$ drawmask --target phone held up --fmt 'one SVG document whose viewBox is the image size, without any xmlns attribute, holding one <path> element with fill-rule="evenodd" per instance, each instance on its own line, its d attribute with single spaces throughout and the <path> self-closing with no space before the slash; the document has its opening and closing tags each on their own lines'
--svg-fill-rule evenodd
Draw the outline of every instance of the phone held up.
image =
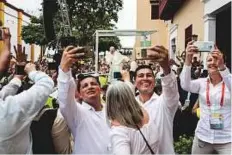
<svg viewBox="0 0 232 155">
<path fill-rule="evenodd" d="M 77 50 L 76 54 L 77 54 L 76 58 L 79 59 L 89 59 L 94 57 L 94 54 L 92 50 L 91 51 L 91 47 L 87 46 L 82 46 L 84 47 L 79 47 L 81 48 Z"/>
<path fill-rule="evenodd" d="M 25 65 L 16 65 L 15 68 L 15 74 L 18 75 L 26 75 L 26 74 L 24 70 L 25 69 Z"/>
<path fill-rule="evenodd" d="M 215 43 L 211 41 L 197 41 L 192 44 L 197 47 L 200 52 L 211 52 L 216 49 L 214 47 Z"/>
</svg>

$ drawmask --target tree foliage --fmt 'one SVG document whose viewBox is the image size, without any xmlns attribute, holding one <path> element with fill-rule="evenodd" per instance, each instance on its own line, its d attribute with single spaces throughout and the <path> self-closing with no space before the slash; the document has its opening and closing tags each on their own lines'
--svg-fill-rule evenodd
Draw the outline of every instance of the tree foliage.
<svg viewBox="0 0 232 155">
<path fill-rule="evenodd" d="M 99 39 L 99 51 L 103 51 L 110 50 L 108 49 L 112 46 L 114 46 L 116 49 L 121 47 L 120 41 L 118 37 L 103 37 Z"/>
<path fill-rule="evenodd" d="M 112 29 L 116 28 L 115 24 L 118 20 L 118 11 L 122 9 L 122 0 L 67 0 L 69 11 L 69 15 L 73 34 L 76 38 L 79 45 L 87 45 L 94 46 L 94 39 L 93 35 L 96 30 L 101 29 Z M 32 18 L 32 23 L 27 26 L 24 26 L 22 35 L 25 42 L 30 43 L 44 44 L 46 41 L 44 35 L 43 25 L 43 21 L 42 17 L 38 18 Z M 121 46 L 119 40 L 117 37 L 108 37 L 110 38 L 100 39 L 100 44 L 105 46 L 103 49 L 107 48 L 108 50 L 108 45 L 104 45 L 104 41 L 106 44 L 110 44 L 114 41 L 116 41 L 115 45 Z M 61 22 L 61 12 L 60 9 L 54 19 L 54 23 L 56 35 L 58 34 Z"/>
<path fill-rule="evenodd" d="M 45 45 L 47 42 L 44 34 L 43 21 L 42 16 L 38 18 L 33 16 L 31 19 L 31 23 L 29 25 L 25 26 L 22 27 L 22 37 L 25 42 L 28 43 L 32 44 L 32 43 L 40 45 Z"/>
</svg>

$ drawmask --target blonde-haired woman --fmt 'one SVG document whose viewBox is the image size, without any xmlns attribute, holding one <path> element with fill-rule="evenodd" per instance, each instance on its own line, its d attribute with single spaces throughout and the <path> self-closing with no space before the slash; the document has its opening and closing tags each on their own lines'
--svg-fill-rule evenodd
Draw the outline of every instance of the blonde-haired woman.
<svg viewBox="0 0 232 155">
<path fill-rule="evenodd" d="M 111 138 L 112 150 L 114 154 L 153 154 L 157 151 L 158 147 L 158 124 L 155 124 L 154 117 L 151 113 L 149 113 L 139 105 L 140 104 L 136 101 L 131 89 L 128 85 L 122 82 L 115 82 L 109 86 L 106 97 L 107 105 L 107 116 L 111 122 Z"/>
<path fill-rule="evenodd" d="M 197 47 L 193 45 L 193 42 L 189 42 L 186 51 L 186 58 L 184 66 L 180 77 L 181 83 L 182 88 L 187 91 L 193 93 L 198 93 L 199 95 L 200 119 L 197 126 L 195 133 L 195 137 L 193 143 L 192 150 L 192 154 L 210 154 L 216 152 L 219 154 L 231 154 L 231 143 L 232 141 L 231 126 L 231 74 L 224 64 L 224 60 L 223 55 L 220 50 L 216 48 L 215 50 L 209 53 L 206 60 L 206 64 L 209 75 L 207 78 L 200 78 L 196 80 L 191 80 L 191 74 L 192 58 L 194 54 L 199 52 Z"/>
</svg>

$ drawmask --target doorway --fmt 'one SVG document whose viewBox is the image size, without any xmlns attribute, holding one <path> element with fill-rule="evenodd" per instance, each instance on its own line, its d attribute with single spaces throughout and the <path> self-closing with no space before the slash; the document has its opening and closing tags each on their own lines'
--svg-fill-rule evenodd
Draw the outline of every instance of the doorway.
<svg viewBox="0 0 232 155">
<path fill-rule="evenodd" d="M 230 3 L 226 5 L 222 8 L 221 8 L 219 12 L 216 13 L 216 43 L 219 49 L 225 54 L 226 58 L 226 63 L 227 67 L 231 69 L 231 1 Z"/>
</svg>

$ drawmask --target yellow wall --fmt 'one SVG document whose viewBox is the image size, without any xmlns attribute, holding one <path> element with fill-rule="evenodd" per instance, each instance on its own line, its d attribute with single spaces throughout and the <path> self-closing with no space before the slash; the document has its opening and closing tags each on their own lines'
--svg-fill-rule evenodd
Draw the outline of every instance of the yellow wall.
<svg viewBox="0 0 232 155">
<path fill-rule="evenodd" d="M 185 50 L 185 29 L 192 24 L 193 28 L 193 29 L 192 33 L 198 35 L 198 40 L 204 40 L 204 22 L 203 18 L 204 14 L 204 4 L 199 0 L 189 0 L 184 3 L 184 4 L 178 11 L 175 15 L 173 19 L 173 24 L 177 24 L 178 25 L 177 32 L 177 43 L 176 41 L 177 48 L 177 52 L 179 52 L 179 54 L 183 51 Z"/>
<path fill-rule="evenodd" d="M 20 10 L 18 13 L 18 37 L 17 41 L 19 45 L 22 45 L 22 35 L 21 37 L 22 29 L 22 13 Z"/>
<path fill-rule="evenodd" d="M 0 19 L 3 25 L 4 25 L 4 11 L 5 3 L 4 2 L 0 2 Z M 4 49 L 3 48 L 3 41 L 0 41 L 0 49 Z M 1 51 L 3 50 L 0 50 L 0 55 L 1 53 Z"/>
<path fill-rule="evenodd" d="M 137 20 L 136 24 L 137 26 L 137 30 L 158 30 L 158 32 L 157 32 L 151 36 L 152 45 L 160 44 L 166 46 L 167 48 L 168 44 L 168 31 L 167 26 L 164 22 L 163 20 L 151 20 L 151 7 L 150 0 L 137 0 Z M 140 37 L 136 37 L 136 42 L 135 47 L 139 47 L 140 45 Z"/>
<path fill-rule="evenodd" d="M 34 49 L 34 44 L 31 44 L 31 61 L 34 62 L 34 53 L 35 47 Z"/>
<path fill-rule="evenodd" d="M 17 28 L 15 27 L 8 26 L 6 22 L 5 24 L 4 22 L 8 20 L 8 19 L 6 18 L 10 16 L 4 14 L 7 13 L 13 13 L 8 9 L 16 9 L 13 7 L 9 7 L 8 3 L 3 1 L 1 1 L 0 4 L 0 20 L 2 21 L 3 25 L 10 28 L 11 32 L 15 32 L 15 35 L 17 32 L 17 35 L 15 39 L 15 44 L 17 43 L 19 45 L 23 45 L 23 42 L 21 34 L 22 34 L 22 28 L 24 16 L 24 11 L 20 9 L 15 10 L 16 14 L 12 14 L 10 15 L 11 19 L 12 17 L 16 19 L 17 21 Z M 31 60 L 34 61 L 34 53 L 35 47 L 36 46 L 33 45 L 29 46 L 31 54 Z M 3 41 L 0 41 L 0 49 L 4 49 L 3 48 Z M 0 50 L 0 55 L 1 53 L 1 51 L 3 50 Z M 12 43 L 12 38 L 11 41 Z"/>
</svg>

